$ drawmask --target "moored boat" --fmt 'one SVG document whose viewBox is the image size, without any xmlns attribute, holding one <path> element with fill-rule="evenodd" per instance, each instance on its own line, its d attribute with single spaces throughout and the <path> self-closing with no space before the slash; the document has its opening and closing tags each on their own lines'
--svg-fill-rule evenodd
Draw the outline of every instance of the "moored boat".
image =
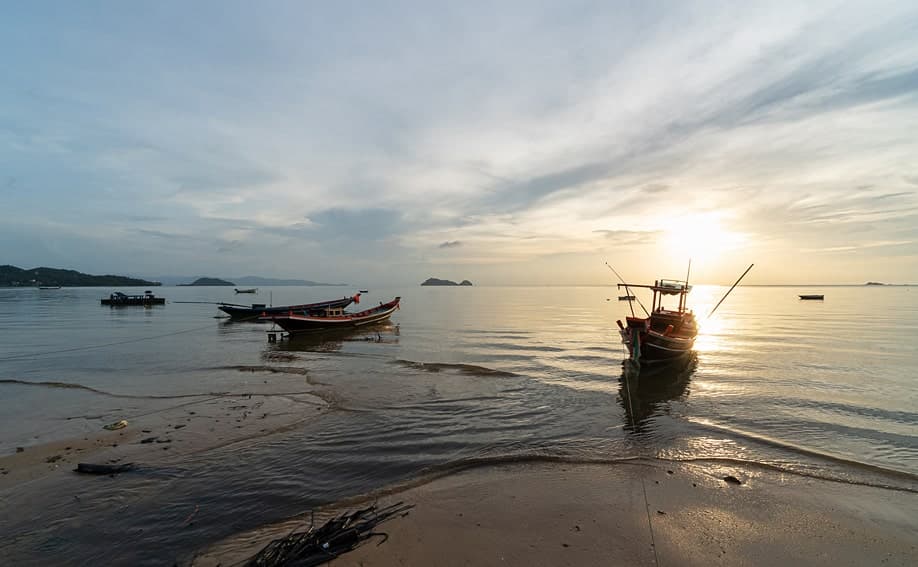
<svg viewBox="0 0 918 567">
<path fill-rule="evenodd" d="M 151 291 L 147 290 L 142 294 L 129 295 L 119 292 L 114 292 L 107 298 L 101 298 L 101 304 L 111 306 L 142 306 L 161 305 L 165 304 L 165 298 L 155 296 Z"/>
<path fill-rule="evenodd" d="M 800 300 L 824 300 L 824 295 L 820 294 L 806 294 L 804 295 L 800 295 L 798 296 Z"/>
<path fill-rule="evenodd" d="M 344 308 L 353 303 L 359 303 L 360 297 L 359 293 L 353 296 L 345 297 L 338 299 L 306 304 L 275 306 L 270 307 L 264 304 L 253 304 L 249 307 L 242 305 L 223 303 L 219 304 L 218 308 L 229 315 L 233 320 L 255 320 L 263 316 L 277 315 L 290 313 L 299 314 L 323 314 L 327 308 Z"/>
<path fill-rule="evenodd" d="M 240 294 L 253 294 L 257 293 L 257 288 L 242 289 L 234 288 L 235 293 Z"/>
<path fill-rule="evenodd" d="M 653 285 L 629 284 L 617 284 L 621 287 L 650 289 L 653 295 L 651 311 L 643 318 L 634 316 L 626 317 L 626 325 L 617 320 L 623 344 L 627 346 L 630 361 L 638 366 L 678 360 L 692 351 L 698 329 L 694 313 L 686 307 L 686 297 L 691 288 L 687 282 L 678 280 L 656 280 Z M 678 296 L 678 306 L 674 309 L 664 308 L 663 303 L 664 296 Z"/>
<path fill-rule="evenodd" d="M 323 314 L 299 314 L 295 313 L 279 314 L 271 314 L 261 317 L 260 319 L 274 322 L 288 333 L 293 334 L 306 332 L 359 327 L 386 320 L 390 317 L 395 310 L 399 309 L 400 297 L 396 297 L 391 301 L 363 311 L 354 313 L 345 313 L 341 307 L 328 307 Z"/>
<path fill-rule="evenodd" d="M 692 289 L 687 280 L 656 280 L 653 285 L 628 284 L 619 276 L 622 283 L 617 284 L 619 288 L 623 287 L 630 295 L 630 288 L 644 288 L 652 290 L 652 303 L 650 312 L 638 301 L 647 316 L 643 318 L 635 316 L 633 305 L 629 303 L 632 313 L 632 317 L 626 317 L 626 324 L 622 324 L 621 320 L 617 321 L 622 341 L 627 347 L 629 354 L 629 361 L 639 369 L 644 365 L 675 362 L 692 353 L 698 330 L 697 322 L 693 311 L 687 308 L 686 302 L 687 296 Z M 726 298 L 755 265 L 751 264 L 708 314 L 710 318 Z M 678 303 L 675 309 L 669 309 L 663 306 L 663 299 L 667 296 L 678 296 Z"/>
<path fill-rule="evenodd" d="M 626 295 L 622 296 L 618 296 L 618 300 L 621 301 L 631 301 L 636 299 L 636 296 L 632 295 Z"/>
</svg>

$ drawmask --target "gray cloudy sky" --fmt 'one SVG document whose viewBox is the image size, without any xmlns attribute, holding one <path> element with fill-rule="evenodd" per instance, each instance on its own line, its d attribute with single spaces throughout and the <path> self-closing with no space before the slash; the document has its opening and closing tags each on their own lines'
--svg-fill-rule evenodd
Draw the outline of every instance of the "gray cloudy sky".
<svg viewBox="0 0 918 567">
<path fill-rule="evenodd" d="M 911 2 L 385 2 L 86 2 L 23 2 L 7 5 L 0 26 L 0 264 L 67 267 L 91 273 L 259 275 L 403 285 L 433 276 L 484 283 L 608 283 L 605 259 L 633 278 L 681 275 L 690 256 L 698 279 L 723 284 L 756 261 L 749 283 L 918 281 L 918 4 Z"/>
</svg>

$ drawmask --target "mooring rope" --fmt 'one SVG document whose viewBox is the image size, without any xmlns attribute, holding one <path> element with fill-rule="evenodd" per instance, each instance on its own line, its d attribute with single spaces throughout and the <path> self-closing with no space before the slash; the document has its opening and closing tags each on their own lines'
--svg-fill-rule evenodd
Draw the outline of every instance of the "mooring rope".
<svg viewBox="0 0 918 567">
<path fill-rule="evenodd" d="M 120 345 L 148 341 L 202 330 L 214 327 L 212 322 L 208 325 L 156 335 L 101 344 L 45 351 L 0 357 L 0 362 L 12 360 L 23 359 L 87 350 L 97 349 Z"/>
<path fill-rule="evenodd" d="M 656 567 L 659 567 L 660 564 L 655 545 L 655 540 L 647 495 L 645 482 L 643 476 L 640 477 L 642 488 L 643 496 L 645 504 L 645 511 L 648 523 L 649 533 Z M 626 365 L 623 374 L 630 413 L 630 417 L 632 428 L 634 425 L 634 412 L 631 397 L 627 367 Z M 625 347 L 623 342 L 622 344 L 623 364 L 627 365 L 628 363 L 625 357 Z"/>
</svg>

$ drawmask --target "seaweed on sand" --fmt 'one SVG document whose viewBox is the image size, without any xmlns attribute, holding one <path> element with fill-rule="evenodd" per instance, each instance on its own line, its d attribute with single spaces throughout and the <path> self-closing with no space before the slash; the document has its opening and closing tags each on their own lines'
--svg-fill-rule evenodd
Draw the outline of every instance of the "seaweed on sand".
<svg viewBox="0 0 918 567">
<path fill-rule="evenodd" d="M 396 516 L 405 516 L 413 506 L 400 502 L 380 509 L 375 504 L 367 508 L 344 514 L 331 519 L 317 529 L 313 523 L 306 531 L 292 532 L 286 536 L 272 541 L 246 562 L 245 567 L 316 566 L 331 561 L 343 553 L 352 550 L 369 538 L 376 536 L 384 538 L 376 545 L 381 545 L 388 537 L 386 533 L 372 531 L 378 524 Z"/>
</svg>

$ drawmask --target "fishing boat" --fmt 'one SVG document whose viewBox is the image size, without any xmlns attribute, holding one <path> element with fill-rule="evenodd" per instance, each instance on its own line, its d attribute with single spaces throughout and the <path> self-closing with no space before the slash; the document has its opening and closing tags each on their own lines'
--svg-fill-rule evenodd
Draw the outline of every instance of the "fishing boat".
<svg viewBox="0 0 918 567">
<path fill-rule="evenodd" d="M 62 286 L 39 286 L 39 290 L 55 290 L 62 289 Z"/>
<path fill-rule="evenodd" d="M 692 351 L 697 333 L 697 324 L 693 312 L 686 307 L 686 298 L 691 288 L 686 281 L 676 280 L 656 280 L 653 285 L 635 284 L 618 284 L 621 288 L 646 288 L 652 291 L 652 307 L 647 317 L 626 316 L 626 323 L 622 324 L 621 319 L 617 321 L 622 341 L 627 346 L 630 361 L 638 366 L 678 360 Z M 674 308 L 664 308 L 663 299 L 668 296 L 678 296 L 678 305 Z"/>
<path fill-rule="evenodd" d="M 327 308 L 344 308 L 353 303 L 359 303 L 360 297 L 359 293 L 353 296 L 345 297 L 338 299 L 306 304 L 279 306 L 270 307 L 265 304 L 253 304 L 249 306 L 227 303 L 218 303 L 218 308 L 235 320 L 254 320 L 267 315 L 278 315 L 291 313 L 304 315 L 313 314 L 323 314 Z"/>
<path fill-rule="evenodd" d="M 165 304 L 165 298 L 155 296 L 151 291 L 147 290 L 142 294 L 129 295 L 119 292 L 114 292 L 107 298 L 101 298 L 101 304 L 111 306 L 144 306 L 161 305 Z"/>
<path fill-rule="evenodd" d="M 629 293 L 631 288 L 644 288 L 652 290 L 652 303 L 650 313 L 639 303 L 647 316 L 642 318 L 635 315 L 633 305 L 629 302 L 632 312 L 632 317 L 626 317 L 626 323 L 617 322 L 622 341 L 628 349 L 629 361 L 639 369 L 648 365 L 677 362 L 692 353 L 698 330 L 697 322 L 694 313 L 686 305 L 687 296 L 692 288 L 688 283 L 688 274 L 685 280 L 656 280 L 653 285 L 618 283 L 618 287 Z M 709 313 L 709 318 L 720 305 L 753 267 L 751 264 Z M 663 304 L 664 297 L 674 296 L 679 299 L 675 308 L 666 308 Z"/>
<path fill-rule="evenodd" d="M 339 307 L 328 307 L 324 313 L 316 315 L 291 313 L 283 314 L 273 314 L 264 316 L 260 319 L 274 322 L 289 334 L 294 334 L 308 332 L 359 327 L 383 321 L 389 318 L 393 312 L 399 309 L 400 297 L 396 297 L 391 301 L 360 312 L 348 313 Z"/>
<path fill-rule="evenodd" d="M 621 301 L 632 301 L 636 299 L 636 296 L 632 295 L 626 295 L 622 296 L 618 296 L 618 300 Z"/>
<path fill-rule="evenodd" d="M 240 294 L 253 294 L 257 293 L 257 288 L 243 289 L 234 288 L 235 293 Z"/>
<path fill-rule="evenodd" d="M 369 291 L 367 290 L 359 290 L 360 293 L 369 293 Z"/>
<path fill-rule="evenodd" d="M 820 294 L 809 294 L 807 295 L 800 295 L 798 296 L 800 300 L 824 300 L 824 295 Z"/>
</svg>

